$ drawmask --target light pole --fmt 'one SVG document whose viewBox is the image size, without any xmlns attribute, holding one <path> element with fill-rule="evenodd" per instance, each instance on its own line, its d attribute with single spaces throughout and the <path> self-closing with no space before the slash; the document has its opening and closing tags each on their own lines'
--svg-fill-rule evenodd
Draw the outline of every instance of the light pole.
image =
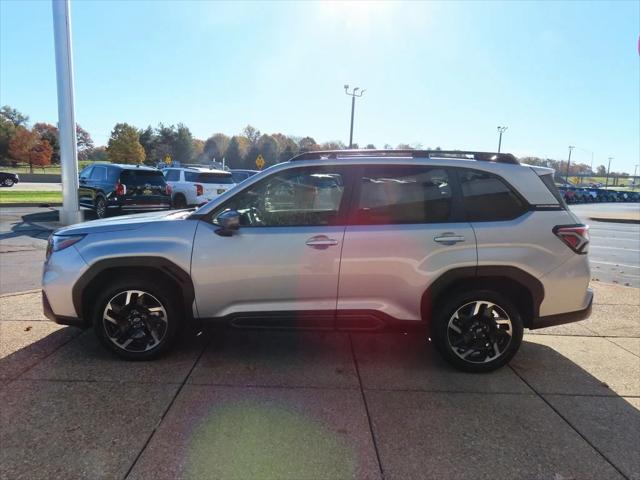
<svg viewBox="0 0 640 480">
<path fill-rule="evenodd" d="M 349 89 L 349 85 L 344 85 L 345 93 L 346 94 L 352 97 L 351 114 L 350 132 L 349 143 L 349 149 L 351 149 L 353 144 L 353 131 L 354 121 L 355 99 L 357 97 L 362 97 L 366 90 L 364 89 L 361 90 L 359 87 L 354 87 L 350 94 Z"/>
<path fill-rule="evenodd" d="M 60 211 L 59 221 L 64 225 L 68 225 L 80 222 L 82 218 L 78 201 L 78 175 L 77 152 L 74 106 L 74 92 L 70 14 L 70 0 L 52 0 L 57 86 L 61 172 L 61 178 L 63 198 L 63 205 Z"/>
<path fill-rule="evenodd" d="M 569 152 L 567 166 L 566 173 L 566 177 L 565 179 L 566 183 L 569 183 L 568 176 L 569 178 L 569 171 L 571 156 L 572 150 L 576 147 L 572 146 L 568 146 Z"/>
<path fill-rule="evenodd" d="M 503 133 L 509 128 L 506 126 L 498 126 L 497 129 L 498 133 L 499 131 L 499 136 L 498 153 L 502 152 L 501 151 L 501 147 L 502 137 Z"/>
<path fill-rule="evenodd" d="M 614 157 L 608 157 L 608 166 L 606 178 L 605 189 L 608 189 L 608 183 L 610 171 L 611 162 L 613 158 Z"/>
</svg>

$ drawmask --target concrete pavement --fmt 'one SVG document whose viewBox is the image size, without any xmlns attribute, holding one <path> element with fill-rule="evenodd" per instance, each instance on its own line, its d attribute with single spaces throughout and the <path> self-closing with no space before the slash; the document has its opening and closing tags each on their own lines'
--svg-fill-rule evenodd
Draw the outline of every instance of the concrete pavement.
<svg viewBox="0 0 640 480">
<path fill-rule="evenodd" d="M 210 330 L 198 337 L 184 335 L 176 351 L 155 362 L 127 362 L 118 360 L 99 346 L 92 332 L 54 325 L 42 317 L 39 292 L 0 297 L 0 478 L 254 479 L 259 478 L 322 479 L 328 478 L 395 479 L 640 479 L 640 289 L 596 283 L 594 314 L 583 322 L 527 333 L 522 349 L 509 366 L 491 374 L 475 375 L 455 371 L 442 361 L 425 340 L 415 335 L 229 331 Z"/>
</svg>

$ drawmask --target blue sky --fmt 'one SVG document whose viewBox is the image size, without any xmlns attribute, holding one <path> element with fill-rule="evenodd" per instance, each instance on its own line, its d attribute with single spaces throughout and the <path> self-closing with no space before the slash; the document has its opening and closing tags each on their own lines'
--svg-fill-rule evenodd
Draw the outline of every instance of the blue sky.
<svg viewBox="0 0 640 480">
<path fill-rule="evenodd" d="M 421 2 L 399 3 L 365 2 L 247 2 L 179 1 L 146 2 L 136 1 L 74 1 L 72 7 L 77 121 L 91 133 L 97 144 L 105 144 L 115 122 L 125 121 L 139 126 L 184 122 L 196 137 L 204 139 L 215 132 L 238 133 L 248 122 L 264 132 L 314 136 L 316 141 L 341 140 L 348 143 L 350 103 L 343 90 L 344 83 L 368 89 L 357 103 L 354 142 L 377 145 L 419 142 L 426 147 L 490 150 L 497 149 L 496 125 L 508 125 L 502 149 L 520 155 L 566 158 L 568 145 L 577 145 L 572 158 L 585 163 L 603 164 L 613 155 L 612 170 L 632 171 L 640 156 L 640 62 L 638 52 L 640 2 Z M 0 103 L 13 105 L 36 121 L 57 122 L 51 2 L 0 0 Z"/>
</svg>

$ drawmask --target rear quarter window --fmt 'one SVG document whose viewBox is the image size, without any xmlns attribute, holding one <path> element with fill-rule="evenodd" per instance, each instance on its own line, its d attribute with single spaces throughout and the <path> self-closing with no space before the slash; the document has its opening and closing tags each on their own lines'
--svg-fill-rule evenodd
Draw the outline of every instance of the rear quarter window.
<svg viewBox="0 0 640 480">
<path fill-rule="evenodd" d="M 500 221 L 513 219 L 523 214 L 528 208 L 527 204 L 512 189 L 506 182 L 496 175 L 486 172 L 465 169 L 458 171 L 458 176 L 462 194 L 462 204 L 467 221 Z"/>
<path fill-rule="evenodd" d="M 231 184 L 235 183 L 231 174 L 208 172 L 191 172 L 185 171 L 185 180 L 188 182 L 195 182 L 205 184 Z"/>
</svg>

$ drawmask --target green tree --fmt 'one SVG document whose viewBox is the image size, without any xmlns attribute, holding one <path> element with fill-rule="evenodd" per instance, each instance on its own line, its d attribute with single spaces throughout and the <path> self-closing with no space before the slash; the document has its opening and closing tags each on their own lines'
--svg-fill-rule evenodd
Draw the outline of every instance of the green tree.
<svg viewBox="0 0 640 480">
<path fill-rule="evenodd" d="M 10 122 L 16 127 L 26 127 L 28 123 L 29 117 L 23 114 L 16 109 L 12 108 L 8 105 L 4 105 L 0 110 L 0 118 Z"/>
<path fill-rule="evenodd" d="M 241 168 L 243 159 L 241 152 L 239 137 L 235 136 L 230 140 L 224 155 L 226 161 L 226 165 L 232 168 Z"/>
<path fill-rule="evenodd" d="M 376 149 L 375 145 L 370 143 L 366 145 L 366 149 L 374 150 Z"/>
<path fill-rule="evenodd" d="M 174 159 L 183 163 L 187 163 L 191 161 L 193 157 L 193 137 L 189 129 L 183 123 L 178 123 L 172 143 L 172 151 Z"/>
<path fill-rule="evenodd" d="M 145 158 L 145 151 L 139 141 L 139 133 L 136 128 L 126 123 L 117 123 L 111 133 L 107 148 L 108 159 L 113 163 L 136 164 L 140 164 L 144 162 Z"/>
<path fill-rule="evenodd" d="M 596 172 L 597 176 L 606 176 L 607 172 L 607 170 L 605 166 L 604 165 L 600 165 L 599 167 L 598 165 Z"/>
</svg>

